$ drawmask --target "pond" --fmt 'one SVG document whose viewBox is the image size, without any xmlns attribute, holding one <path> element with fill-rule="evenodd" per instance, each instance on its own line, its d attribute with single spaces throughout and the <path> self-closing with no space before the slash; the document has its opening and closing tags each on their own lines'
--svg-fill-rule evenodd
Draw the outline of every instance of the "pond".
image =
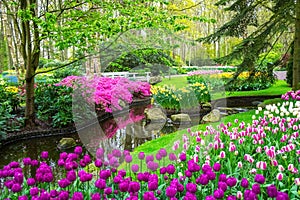
<svg viewBox="0 0 300 200">
<path fill-rule="evenodd" d="M 10 143 L 1 147 L 0 150 L 0 169 L 12 161 L 16 161 L 21 162 L 23 158 L 28 157 L 32 159 L 38 159 L 42 151 L 49 151 L 49 161 L 53 167 L 60 156 L 59 155 L 63 150 L 58 149 L 57 145 L 62 138 L 69 137 L 74 138 L 78 145 L 83 146 L 85 151 L 93 156 L 99 147 L 105 149 L 105 152 L 109 152 L 113 149 L 126 150 L 132 151 L 136 147 L 146 142 L 157 138 L 163 135 L 168 134 L 187 127 L 188 126 L 199 124 L 200 117 L 192 117 L 192 123 L 187 125 L 174 125 L 168 120 L 165 122 L 160 122 L 152 123 L 146 122 L 144 111 L 150 105 L 146 105 L 142 106 L 136 106 L 131 108 L 127 111 L 117 114 L 112 117 L 90 125 L 82 129 L 78 129 L 76 134 L 72 134 L 55 136 L 31 138 L 26 140 L 21 140 Z M 72 152 L 74 149 L 70 149 L 66 152 Z"/>
</svg>

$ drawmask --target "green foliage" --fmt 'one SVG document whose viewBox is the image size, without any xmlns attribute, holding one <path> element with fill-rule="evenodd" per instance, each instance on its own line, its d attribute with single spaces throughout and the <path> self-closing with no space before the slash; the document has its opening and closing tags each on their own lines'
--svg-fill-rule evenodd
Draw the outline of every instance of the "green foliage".
<svg viewBox="0 0 300 200">
<path fill-rule="evenodd" d="M 72 89 L 64 86 L 57 86 L 50 84 L 43 83 L 39 83 L 35 91 L 35 102 L 37 113 L 37 118 L 50 124 L 54 127 L 64 127 L 71 124 L 73 122 L 72 109 Z"/>
<path fill-rule="evenodd" d="M 266 67 L 273 64 L 277 63 L 280 59 L 282 54 L 282 49 L 283 45 L 281 44 L 276 44 L 271 51 L 262 53 L 260 54 L 258 59 L 257 61 L 257 65 L 261 65 Z"/>
<path fill-rule="evenodd" d="M 24 101 L 22 97 L 18 92 L 19 92 L 18 88 L 14 86 L 8 86 L 6 82 L 0 78 L 0 106 L 1 104 L 0 111 L 0 140 L 4 138 L 5 138 L 7 132 L 19 130 L 23 125 L 23 118 L 17 116 L 17 112 L 21 109 L 21 104 L 25 102 Z"/>
<path fill-rule="evenodd" d="M 132 69 L 138 70 L 136 69 L 150 68 L 151 74 L 153 75 L 157 75 L 161 73 L 161 72 L 165 72 L 168 71 L 169 67 L 172 66 L 176 65 L 176 63 L 166 51 L 159 49 L 153 49 L 149 48 L 151 49 L 140 49 L 129 52 L 124 53 L 115 60 L 116 61 L 111 62 L 105 70 L 107 72 L 112 72 L 129 71 Z"/>
</svg>

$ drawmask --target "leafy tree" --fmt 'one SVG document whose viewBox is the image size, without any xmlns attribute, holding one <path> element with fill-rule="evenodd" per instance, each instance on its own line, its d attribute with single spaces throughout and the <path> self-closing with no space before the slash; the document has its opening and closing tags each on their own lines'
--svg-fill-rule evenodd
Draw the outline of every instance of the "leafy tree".
<svg viewBox="0 0 300 200">
<path fill-rule="evenodd" d="M 69 48 L 73 48 L 82 53 L 80 57 L 68 57 L 69 63 L 60 66 L 52 70 L 62 68 L 68 65 L 95 54 L 99 53 L 99 45 L 110 38 L 117 38 L 129 30 L 147 27 L 159 27 L 176 30 L 180 30 L 185 27 L 174 21 L 178 18 L 183 18 L 186 16 L 178 15 L 169 15 L 167 7 L 168 1 L 162 0 L 138 0 L 134 1 L 126 0 L 119 1 L 99 0 L 91 0 L 87 1 L 83 0 L 59 0 L 49 1 L 43 0 L 39 1 L 31 0 L 22 0 L 18 1 L 0 0 L 0 2 L 5 8 L 4 12 L 12 17 L 14 24 L 13 28 L 21 42 L 20 49 L 26 71 L 25 73 L 26 95 L 25 124 L 29 128 L 35 125 L 34 98 L 34 76 L 42 72 L 37 72 L 41 54 L 41 45 L 42 41 L 51 39 L 52 42 L 59 51 L 63 51 Z"/>
<path fill-rule="evenodd" d="M 259 58 L 259 55 L 264 52 L 269 52 L 279 40 L 282 37 L 290 30 L 294 27 L 296 27 L 295 34 L 295 40 L 299 39 L 298 45 L 295 41 L 295 54 L 294 59 L 300 58 L 300 37 L 296 37 L 300 32 L 296 30 L 300 28 L 300 13 L 297 13 L 297 8 L 299 7 L 300 1 L 286 0 L 287 1 L 277 0 L 219 0 L 216 5 L 220 5 L 225 6 L 224 11 L 233 12 L 234 14 L 231 19 L 212 34 L 206 37 L 200 38 L 197 41 L 209 42 L 208 43 L 217 41 L 224 37 L 238 37 L 244 39 L 237 45 L 236 45 L 232 52 L 225 56 L 219 59 L 220 62 L 225 63 L 241 59 L 241 61 L 238 65 L 238 69 L 234 77 L 234 81 L 241 72 L 247 70 L 254 76 L 257 70 L 256 62 Z M 299 68 L 296 63 L 300 63 L 300 62 L 294 62 L 294 77 L 296 77 L 293 84 L 293 89 L 299 89 Z M 263 18 L 259 17 L 262 12 L 269 13 Z M 270 69 L 263 69 L 266 70 L 272 71 L 273 66 L 269 66 Z M 296 51 L 296 44 L 299 48 L 299 52 Z M 295 19 L 295 5 L 296 7 L 296 22 Z"/>
<path fill-rule="evenodd" d="M 152 73 L 151 65 L 155 64 L 158 64 L 162 66 L 170 67 L 174 65 L 175 65 L 175 61 L 171 58 L 170 53 L 164 51 L 164 50 L 159 49 L 155 49 L 151 48 L 153 49 L 140 49 L 132 51 L 133 52 L 124 53 L 118 58 L 114 61 L 109 64 L 108 68 L 106 68 L 106 71 L 131 71 L 129 70 L 139 68 L 143 68 L 147 67 Z M 150 65 L 149 67 L 146 66 Z"/>
</svg>

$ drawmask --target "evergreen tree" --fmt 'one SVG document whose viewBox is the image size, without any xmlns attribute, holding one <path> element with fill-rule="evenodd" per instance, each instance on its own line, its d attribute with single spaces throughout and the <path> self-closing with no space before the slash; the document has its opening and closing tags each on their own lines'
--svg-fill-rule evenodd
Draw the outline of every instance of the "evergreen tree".
<svg viewBox="0 0 300 200">
<path fill-rule="evenodd" d="M 295 22 L 295 8 L 299 7 L 300 1 L 288 0 L 283 1 L 281 0 L 221 0 L 216 3 L 225 7 L 225 11 L 233 12 L 234 14 L 231 20 L 226 23 L 212 34 L 206 37 L 196 40 L 209 43 L 218 41 L 223 37 L 239 37 L 243 38 L 242 42 L 237 45 L 231 53 L 219 59 L 219 62 L 224 63 L 229 63 L 235 59 L 241 59 L 238 69 L 234 77 L 235 80 L 241 72 L 246 70 L 250 71 L 250 74 L 254 75 L 257 69 L 255 64 L 260 54 L 272 48 L 277 43 L 279 38 L 286 32 L 296 26 L 295 35 L 295 39 L 297 39 L 297 34 L 300 34 L 300 30 L 297 32 L 297 23 L 300 27 L 300 12 L 298 17 L 297 15 Z M 263 12 L 267 12 L 267 17 L 263 19 L 259 19 L 259 13 Z M 299 75 L 299 67 L 294 65 L 293 70 L 295 79 L 295 74 Z M 297 54 L 295 46 L 295 58 L 300 57 L 300 43 L 298 42 L 299 53 Z M 299 85 L 294 82 L 293 85 L 293 89 L 299 89 Z M 271 69 L 265 69 L 265 71 L 272 71 L 272 66 L 267 66 Z M 294 64 L 300 63 L 294 60 Z"/>
</svg>

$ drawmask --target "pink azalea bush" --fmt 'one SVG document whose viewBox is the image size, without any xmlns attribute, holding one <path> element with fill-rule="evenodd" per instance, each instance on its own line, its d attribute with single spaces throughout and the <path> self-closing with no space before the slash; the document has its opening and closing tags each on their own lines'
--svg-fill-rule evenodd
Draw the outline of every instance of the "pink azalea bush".
<svg viewBox="0 0 300 200">
<path fill-rule="evenodd" d="M 146 82 L 139 82 L 131 81 L 125 78 L 121 77 L 114 78 L 94 76 L 93 78 L 77 76 L 69 76 L 64 78 L 61 82 L 55 85 L 61 86 L 63 85 L 68 87 L 72 87 L 75 91 L 79 93 L 85 98 L 88 103 L 93 103 L 99 106 L 107 112 L 111 112 L 115 110 L 121 110 L 120 101 L 121 100 L 128 104 L 130 104 L 133 100 L 134 95 L 141 96 L 150 96 L 150 84 Z"/>
<path fill-rule="evenodd" d="M 94 200 L 103 199 L 143 199 L 147 200 L 154 199 L 169 199 L 173 200 L 180 199 L 188 200 L 199 199 L 211 200 L 222 199 L 230 200 L 241 199 L 274 199 L 278 200 L 299 199 L 298 191 L 300 186 L 299 167 L 300 158 L 299 139 L 300 122 L 298 116 L 300 109 L 300 103 L 292 103 L 288 100 L 276 105 L 272 105 L 264 109 L 257 109 L 251 123 L 246 123 L 237 119 L 232 122 L 222 123 L 217 126 L 207 126 L 205 130 L 193 131 L 189 128 L 181 139 L 176 141 L 170 151 L 162 148 L 153 155 L 147 155 L 143 152 L 139 152 L 137 156 L 138 163 L 133 163 L 133 158 L 130 152 L 116 149 L 106 153 L 103 148 L 98 149 L 94 158 L 84 154 L 81 147 L 76 147 L 72 153 L 62 152 L 56 164 L 63 172 L 61 176 L 55 174 L 48 160 L 48 152 L 42 152 L 39 159 L 26 158 L 20 163 L 14 161 L 3 167 L 0 171 L 0 185 L 2 197 L 8 199 L 67 199 L 90 199 Z M 35 170 L 35 173 L 29 173 L 25 178 L 24 171 L 29 169 Z M 126 163 L 124 167 L 119 167 L 122 162 Z"/>
</svg>

